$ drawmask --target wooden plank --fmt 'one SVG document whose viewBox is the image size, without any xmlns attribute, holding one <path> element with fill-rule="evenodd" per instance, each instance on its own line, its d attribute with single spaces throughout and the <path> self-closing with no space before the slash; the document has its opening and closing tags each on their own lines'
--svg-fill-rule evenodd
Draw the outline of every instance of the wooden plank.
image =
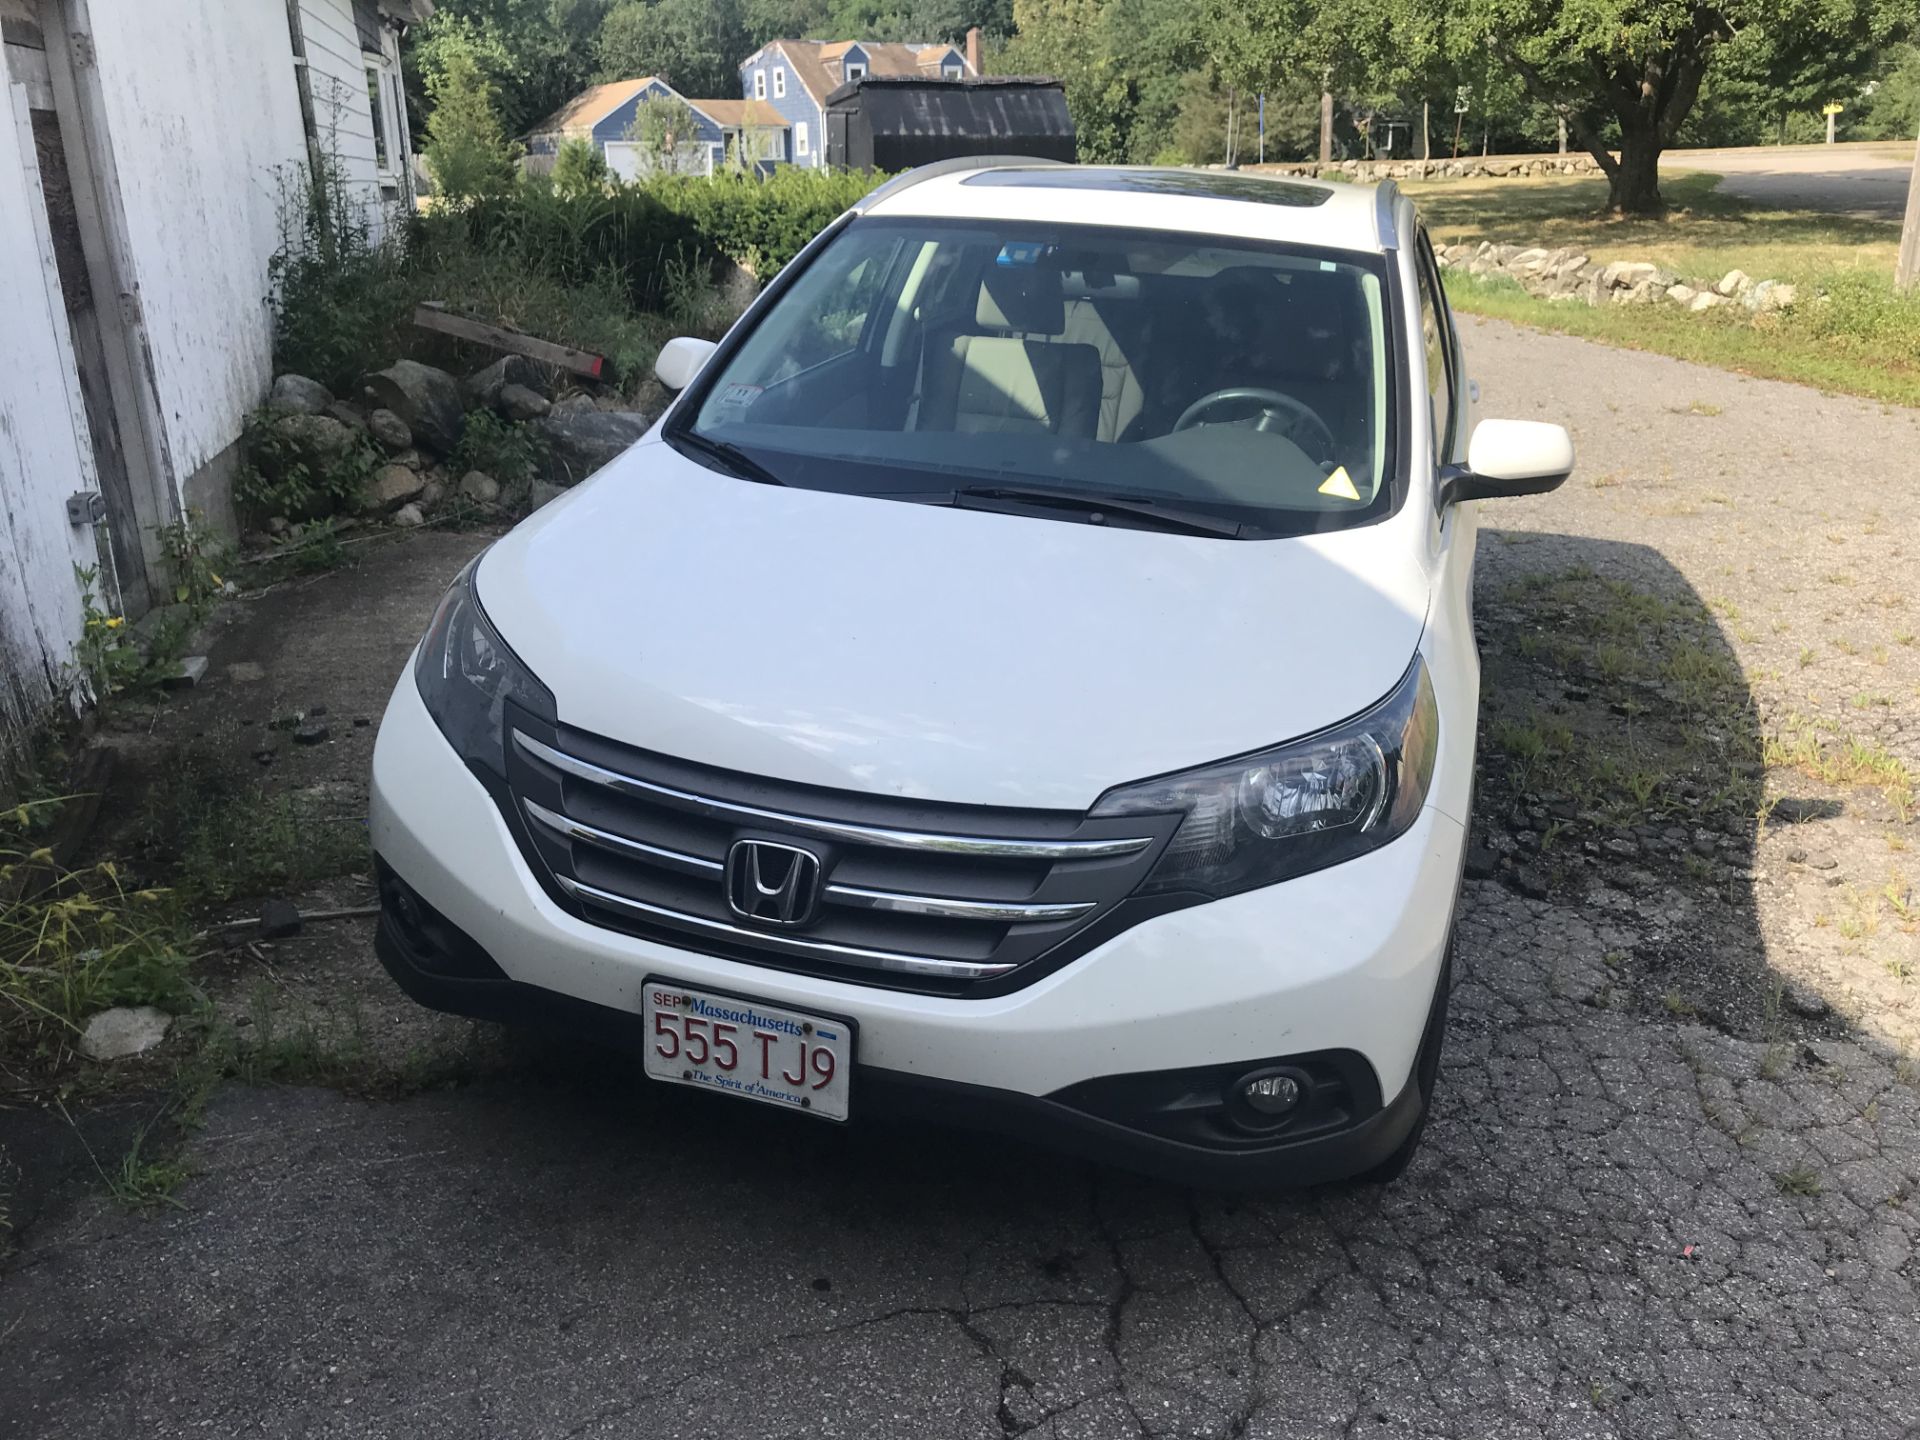
<svg viewBox="0 0 1920 1440">
<path fill-rule="evenodd" d="M 487 324 L 451 313 L 439 302 L 428 301 L 417 305 L 413 318 L 415 325 L 557 366 L 590 378 L 600 378 L 605 357 L 532 337 L 513 329 Z"/>
</svg>

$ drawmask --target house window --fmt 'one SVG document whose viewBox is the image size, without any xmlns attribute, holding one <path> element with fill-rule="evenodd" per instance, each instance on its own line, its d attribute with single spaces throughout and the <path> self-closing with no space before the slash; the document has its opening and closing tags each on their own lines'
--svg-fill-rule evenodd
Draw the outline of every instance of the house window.
<svg viewBox="0 0 1920 1440">
<path fill-rule="evenodd" d="M 384 172 L 390 169 L 390 155 L 382 89 L 379 70 L 372 65 L 365 68 L 373 142 L 377 169 Z"/>
<path fill-rule="evenodd" d="M 810 152 L 808 126 L 806 122 L 796 122 L 794 129 L 794 152 L 796 157 L 808 156 Z"/>
<path fill-rule="evenodd" d="M 849 82 L 856 81 L 864 77 L 868 72 L 868 68 L 864 63 L 852 62 L 845 65 L 845 79 Z"/>
<path fill-rule="evenodd" d="M 963 66 L 956 63 L 948 63 L 942 67 L 943 77 L 950 80 L 957 80 L 963 77 Z"/>
<path fill-rule="evenodd" d="M 765 69 L 759 69 L 754 72 L 754 98 L 763 101 L 766 97 L 767 82 Z"/>
<path fill-rule="evenodd" d="M 786 70 L 776 67 L 773 72 L 773 93 L 776 98 L 784 98 L 786 94 Z"/>
</svg>

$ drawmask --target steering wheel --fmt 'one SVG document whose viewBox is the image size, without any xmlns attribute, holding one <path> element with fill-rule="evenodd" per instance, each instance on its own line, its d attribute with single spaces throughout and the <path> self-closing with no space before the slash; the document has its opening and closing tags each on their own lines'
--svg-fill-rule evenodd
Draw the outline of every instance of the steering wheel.
<svg viewBox="0 0 1920 1440">
<path fill-rule="evenodd" d="M 1227 387 L 1212 392 L 1198 399 L 1184 410 L 1172 428 L 1176 433 L 1198 425 L 1207 413 L 1231 402 L 1251 400 L 1261 402 L 1260 415 L 1253 428 L 1263 432 L 1274 430 L 1273 422 L 1279 412 L 1284 412 L 1292 421 L 1278 432 L 1292 439 L 1297 424 L 1303 424 L 1321 444 L 1320 459 L 1331 460 L 1337 447 L 1336 439 L 1319 415 L 1299 400 L 1274 390 L 1256 387 Z"/>
</svg>

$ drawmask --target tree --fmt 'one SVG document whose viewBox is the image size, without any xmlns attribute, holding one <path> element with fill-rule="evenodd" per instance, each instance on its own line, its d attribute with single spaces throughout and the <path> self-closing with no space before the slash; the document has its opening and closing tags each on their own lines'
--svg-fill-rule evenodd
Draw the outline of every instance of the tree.
<svg viewBox="0 0 1920 1440">
<path fill-rule="evenodd" d="M 430 86 L 431 111 L 427 125 L 425 160 L 440 195 L 456 202 L 501 193 L 511 185 L 515 174 L 517 155 L 507 140 L 494 105 L 492 89 L 473 56 L 457 46 L 445 54 L 440 71 Z"/>
<path fill-rule="evenodd" d="M 654 173 L 679 174 L 686 159 L 683 148 L 697 139 L 697 122 L 691 107 L 676 96 L 659 95 L 641 102 L 627 131 L 627 138 L 638 145 L 649 169 Z"/>
<path fill-rule="evenodd" d="M 1498 70 L 1516 75 L 1531 98 L 1566 120 L 1573 137 L 1595 158 L 1609 179 L 1609 209 L 1632 214 L 1659 214 L 1664 208 L 1658 185 L 1659 154 L 1678 139 L 1718 49 L 1737 35 L 1758 29 L 1785 66 L 1882 43 L 1914 26 L 1914 0 L 1724 0 L 1717 5 L 1691 0 L 1584 0 L 1580 5 L 1545 5 L 1533 0 L 1361 0 L 1336 7 L 1327 0 L 1267 0 L 1255 7 L 1238 0 L 1206 0 L 1204 15 L 1210 53 L 1223 70 L 1261 78 L 1314 64 L 1331 68 L 1337 88 L 1398 91 L 1449 58 L 1457 67 L 1486 56 Z"/>
<path fill-rule="evenodd" d="M 663 79 L 685 95 L 714 98 L 737 96 L 741 90 L 737 66 L 755 47 L 738 0 L 626 0 L 607 14 L 596 41 L 601 81 L 653 75 Z"/>
<path fill-rule="evenodd" d="M 604 192 L 611 173 L 601 148 L 585 137 L 574 137 L 563 142 L 557 152 L 551 175 L 551 181 L 555 192 L 566 198 L 576 198 Z"/>
<path fill-rule="evenodd" d="M 1174 144 L 1184 75 L 1202 64 L 1192 0 L 1013 0 L 1014 36 L 986 57 L 989 73 L 1052 75 L 1061 80 L 1077 132 L 1080 159 L 1096 163 L 1151 161 Z"/>
<path fill-rule="evenodd" d="M 613 0 L 440 0 L 430 19 L 409 29 L 403 58 L 414 133 L 423 133 L 428 109 L 429 84 L 443 72 L 448 52 L 462 50 L 476 62 L 492 88 L 502 122 L 509 134 L 523 134 L 587 86 L 595 66 L 594 42 Z"/>
</svg>

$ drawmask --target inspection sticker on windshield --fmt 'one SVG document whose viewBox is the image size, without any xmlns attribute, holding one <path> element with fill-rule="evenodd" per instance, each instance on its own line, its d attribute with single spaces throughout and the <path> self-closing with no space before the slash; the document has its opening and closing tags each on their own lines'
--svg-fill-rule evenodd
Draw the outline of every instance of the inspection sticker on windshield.
<svg viewBox="0 0 1920 1440">
<path fill-rule="evenodd" d="M 1037 264 L 1047 247 L 1043 242 L 1009 242 L 1003 245 L 997 257 L 996 263 L 1001 266 L 1032 266 Z"/>
<path fill-rule="evenodd" d="M 644 1071 L 652 1079 L 725 1093 L 841 1122 L 847 1118 L 852 1065 L 852 1026 L 846 1022 L 652 979 L 645 982 L 643 1008 L 646 1039 Z"/>
<path fill-rule="evenodd" d="M 1318 489 L 1318 493 L 1344 499 L 1356 501 L 1361 499 L 1345 467 L 1341 466 L 1331 473 Z"/>
<path fill-rule="evenodd" d="M 733 383 L 725 387 L 717 398 L 720 405 L 747 408 L 754 404 L 763 392 L 763 387 L 744 383 Z"/>
</svg>

